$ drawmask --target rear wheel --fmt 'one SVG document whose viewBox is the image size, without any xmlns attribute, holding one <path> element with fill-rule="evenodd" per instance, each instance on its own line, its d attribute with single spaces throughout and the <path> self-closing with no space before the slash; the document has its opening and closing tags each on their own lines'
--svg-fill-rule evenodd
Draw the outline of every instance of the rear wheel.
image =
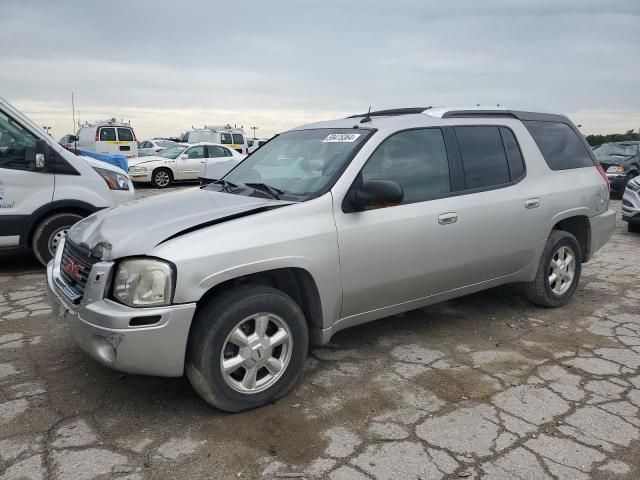
<svg viewBox="0 0 640 480">
<path fill-rule="evenodd" d="M 304 315 L 298 304 L 284 293 L 271 287 L 258 285 L 247 285 L 226 292 L 215 298 L 198 312 L 191 329 L 187 352 L 186 373 L 194 389 L 210 404 L 222 410 L 236 412 L 266 404 L 286 394 L 300 377 L 308 349 L 308 331 Z"/>
<path fill-rule="evenodd" d="M 84 217 L 77 214 L 67 213 L 55 214 L 43 220 L 38 226 L 33 234 L 32 243 L 32 249 L 37 259 L 44 265 L 45 265 L 54 257 L 60 242 L 64 237 L 71 226 Z"/>
<path fill-rule="evenodd" d="M 173 180 L 172 174 L 170 170 L 165 168 L 159 168 L 152 171 L 151 183 L 153 187 L 160 188 L 164 188 L 169 187 Z"/>
<path fill-rule="evenodd" d="M 582 254 L 580 246 L 576 238 L 570 233 L 553 229 L 543 251 L 535 280 L 524 285 L 524 293 L 528 300 L 536 304 L 548 307 L 557 307 L 566 304 L 572 297 L 577 287 L 581 272 L 581 262 Z"/>
</svg>

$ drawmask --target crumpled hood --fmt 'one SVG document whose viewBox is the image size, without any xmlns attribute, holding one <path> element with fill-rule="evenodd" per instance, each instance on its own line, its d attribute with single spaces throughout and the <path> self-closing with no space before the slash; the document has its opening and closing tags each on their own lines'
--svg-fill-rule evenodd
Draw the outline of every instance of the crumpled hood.
<svg viewBox="0 0 640 480">
<path fill-rule="evenodd" d="M 230 217 L 234 218 L 239 215 L 255 213 L 271 208 L 288 205 L 294 202 L 283 201 L 217 192 L 195 187 L 194 188 L 173 193 L 163 194 L 135 201 L 100 211 L 75 224 L 68 232 L 68 237 L 73 243 L 92 249 L 101 242 L 106 251 L 101 257 L 103 261 L 133 255 L 144 255 L 163 241 L 182 232 L 197 229 Z"/>
</svg>

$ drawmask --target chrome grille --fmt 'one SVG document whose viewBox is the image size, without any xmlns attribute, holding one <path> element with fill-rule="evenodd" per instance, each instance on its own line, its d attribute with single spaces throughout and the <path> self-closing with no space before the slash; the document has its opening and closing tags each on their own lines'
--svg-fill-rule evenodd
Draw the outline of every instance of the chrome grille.
<svg viewBox="0 0 640 480">
<path fill-rule="evenodd" d="M 79 297 L 78 301 L 83 295 L 92 267 L 98 260 L 91 257 L 89 251 L 73 244 L 67 237 L 65 242 L 60 265 L 60 274 L 61 278 L 68 288 Z"/>
</svg>

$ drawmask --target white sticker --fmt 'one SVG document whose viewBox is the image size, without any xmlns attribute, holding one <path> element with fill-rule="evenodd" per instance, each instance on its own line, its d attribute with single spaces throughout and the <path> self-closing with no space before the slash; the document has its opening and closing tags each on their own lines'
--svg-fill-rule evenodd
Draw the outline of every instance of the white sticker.
<svg viewBox="0 0 640 480">
<path fill-rule="evenodd" d="M 330 134 L 323 140 L 323 144 L 324 143 L 347 142 L 348 143 L 354 142 L 362 134 L 356 133 L 346 133 L 344 134 Z"/>
</svg>

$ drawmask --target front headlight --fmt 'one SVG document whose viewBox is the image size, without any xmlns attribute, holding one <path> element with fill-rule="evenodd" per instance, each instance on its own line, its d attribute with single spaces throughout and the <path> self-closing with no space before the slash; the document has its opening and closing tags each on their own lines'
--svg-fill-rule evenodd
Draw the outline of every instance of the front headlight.
<svg viewBox="0 0 640 480">
<path fill-rule="evenodd" d="M 129 169 L 129 173 L 132 174 L 143 174 L 147 172 L 147 168 L 145 167 L 139 166 L 135 166 L 130 168 Z"/>
<path fill-rule="evenodd" d="M 94 167 L 94 170 L 101 175 L 111 190 L 129 190 L 129 182 L 127 176 L 121 174 L 113 171 Z"/>
<path fill-rule="evenodd" d="M 174 270 L 170 264 L 161 260 L 140 258 L 125 260 L 118 265 L 114 279 L 112 294 L 114 299 L 130 307 L 146 307 L 170 305 L 173 288 Z"/>
<path fill-rule="evenodd" d="M 613 173 L 622 174 L 626 171 L 625 170 L 623 166 L 611 166 L 607 168 L 606 173 Z"/>
</svg>

